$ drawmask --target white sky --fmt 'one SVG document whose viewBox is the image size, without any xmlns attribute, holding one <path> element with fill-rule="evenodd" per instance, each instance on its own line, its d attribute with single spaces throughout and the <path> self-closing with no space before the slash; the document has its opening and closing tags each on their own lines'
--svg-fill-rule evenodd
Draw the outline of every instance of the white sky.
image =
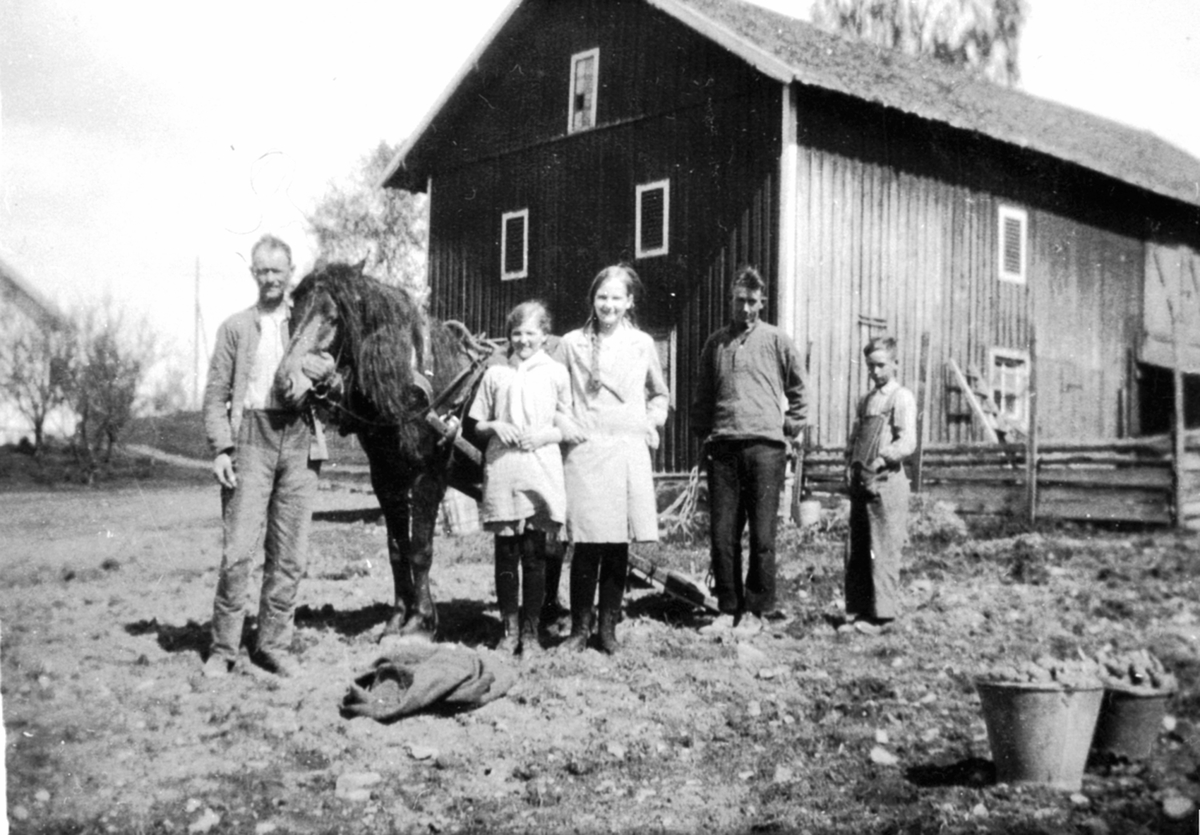
<svg viewBox="0 0 1200 835">
<path fill-rule="evenodd" d="M 202 312 L 208 344 L 220 319 L 253 302 L 253 285 L 244 265 L 248 246 L 263 231 L 277 232 L 294 244 L 301 270 L 313 253 L 304 231 L 304 214 L 331 180 L 346 176 L 381 138 L 396 143 L 415 128 L 506 4 L 508 0 L 342 0 L 335 4 L 299 4 L 268 0 L 220 0 L 192 4 L 123 0 L 3 0 L 0 4 L 0 255 L 64 309 L 109 296 L 136 314 L 144 313 L 174 346 L 180 368 L 191 373 L 195 275 L 199 264 Z M 1194 103 L 1200 86 L 1200 0 L 1029 0 L 1030 14 L 1021 47 L 1022 89 L 1157 133 L 1200 158 L 1200 120 Z M 761 0 L 762 5 L 799 16 L 806 15 L 810 0 Z"/>
</svg>

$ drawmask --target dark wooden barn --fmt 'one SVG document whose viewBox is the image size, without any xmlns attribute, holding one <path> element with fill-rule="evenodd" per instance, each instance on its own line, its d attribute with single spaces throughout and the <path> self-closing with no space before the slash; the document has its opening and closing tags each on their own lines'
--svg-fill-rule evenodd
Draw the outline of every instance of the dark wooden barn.
<svg viewBox="0 0 1200 835">
<path fill-rule="evenodd" d="M 970 441 L 980 436 L 954 376 L 944 373 L 953 360 L 1014 430 L 1027 420 L 1031 336 L 1037 334 L 1038 430 L 1043 439 L 1112 439 L 1165 429 L 1171 412 L 1171 366 L 1199 374 L 1200 162 L 1152 135 L 934 65 L 830 35 L 806 24 L 736 0 L 523 0 L 510 5 L 430 114 L 398 154 L 385 179 L 386 186 L 430 193 L 429 281 L 433 312 L 499 336 L 508 309 L 533 296 L 549 302 L 561 333 L 586 318 L 586 288 L 599 267 L 622 260 L 633 263 L 649 290 L 638 323 L 659 340 L 675 405 L 657 467 L 680 473 L 694 464 L 696 445 L 686 432 L 691 383 L 703 340 L 727 318 L 727 281 L 737 264 L 756 264 L 772 284 L 767 316 L 792 335 L 809 361 L 811 441 L 826 445 L 844 442 L 855 400 L 865 384 L 858 353 L 866 337 L 886 330 L 901 341 L 903 379 L 916 380 L 921 337 L 928 333 L 930 379 L 925 423 L 929 441 Z"/>
</svg>

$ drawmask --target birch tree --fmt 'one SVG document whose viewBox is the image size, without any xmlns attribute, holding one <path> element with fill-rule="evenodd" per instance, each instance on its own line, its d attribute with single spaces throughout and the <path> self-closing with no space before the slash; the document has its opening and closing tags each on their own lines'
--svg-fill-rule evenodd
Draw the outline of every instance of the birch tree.
<svg viewBox="0 0 1200 835">
<path fill-rule="evenodd" d="M 812 21 L 825 29 L 853 36 L 870 43 L 916 55 L 924 55 L 953 66 L 977 72 L 998 83 L 1013 87 L 1019 82 L 1018 46 L 1027 11 L 1025 0 L 813 0 Z"/>
<path fill-rule="evenodd" d="M 428 221 L 426 196 L 382 187 L 378 185 L 397 148 L 381 141 L 373 150 L 362 158 L 359 168 L 341 182 L 334 182 L 318 202 L 309 220 L 319 244 L 318 261 L 365 262 L 364 271 L 387 282 L 423 292 L 428 238 Z"/>
</svg>

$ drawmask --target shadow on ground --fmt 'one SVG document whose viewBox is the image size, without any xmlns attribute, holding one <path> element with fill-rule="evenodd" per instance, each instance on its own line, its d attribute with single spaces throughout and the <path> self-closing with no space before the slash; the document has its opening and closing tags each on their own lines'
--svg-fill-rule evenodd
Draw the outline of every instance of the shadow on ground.
<svg viewBox="0 0 1200 835">
<path fill-rule="evenodd" d="M 912 784 L 922 787 L 936 787 L 959 786 L 977 788 L 995 783 L 995 769 L 992 761 L 976 757 L 969 757 L 962 760 L 947 764 L 921 764 L 912 766 L 905 771 L 905 777 Z"/>
<path fill-rule="evenodd" d="M 200 624 L 190 620 L 183 626 L 176 626 L 168 624 L 160 624 L 156 618 L 126 624 L 124 628 L 127 634 L 137 637 L 155 634 L 159 647 L 169 653 L 191 653 L 204 654 L 209 649 L 211 641 L 211 627 L 209 623 Z"/>
<path fill-rule="evenodd" d="M 380 523 L 383 518 L 382 510 L 377 507 L 372 508 L 314 511 L 313 516 L 313 522 L 351 523 L 360 522 L 374 524 Z"/>
</svg>

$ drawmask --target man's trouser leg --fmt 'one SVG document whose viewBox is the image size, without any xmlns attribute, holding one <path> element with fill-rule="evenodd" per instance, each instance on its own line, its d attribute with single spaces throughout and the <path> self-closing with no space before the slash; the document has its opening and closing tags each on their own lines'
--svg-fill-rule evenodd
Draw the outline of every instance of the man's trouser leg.
<svg viewBox="0 0 1200 835">
<path fill-rule="evenodd" d="M 903 474 L 894 474 L 879 485 L 880 499 L 868 506 L 871 546 L 870 582 L 872 587 L 872 604 L 866 615 L 879 620 L 890 620 L 899 616 L 899 575 L 902 552 L 905 543 L 910 487 Z"/>
<path fill-rule="evenodd" d="M 774 612 L 776 605 L 776 539 L 780 494 L 786 470 L 786 446 L 765 441 L 746 444 L 742 454 L 741 484 L 742 492 L 742 504 L 746 512 L 750 528 L 750 547 L 745 588 L 745 605 L 747 610 L 760 616 Z"/>
<path fill-rule="evenodd" d="M 740 614 L 743 601 L 741 554 L 741 532 L 744 518 L 739 512 L 739 475 L 740 465 L 739 444 L 735 442 L 714 442 L 709 444 L 708 481 L 710 525 L 711 567 L 718 607 L 722 613 Z"/>
<path fill-rule="evenodd" d="M 212 654 L 234 661 L 240 647 L 250 577 L 257 562 L 274 480 L 274 453 L 262 446 L 266 442 L 254 417 L 255 412 L 247 412 L 239 430 L 234 456 L 237 485 L 234 489 L 222 488 L 223 554 L 212 617 Z"/>
<path fill-rule="evenodd" d="M 262 412 L 274 435 L 277 452 L 276 478 L 267 513 L 265 545 L 265 561 L 259 611 L 257 650 L 261 652 L 287 652 L 291 645 L 294 609 L 300 581 L 306 566 L 308 540 L 320 466 L 319 462 L 308 462 L 312 432 L 299 416 Z"/>
</svg>

